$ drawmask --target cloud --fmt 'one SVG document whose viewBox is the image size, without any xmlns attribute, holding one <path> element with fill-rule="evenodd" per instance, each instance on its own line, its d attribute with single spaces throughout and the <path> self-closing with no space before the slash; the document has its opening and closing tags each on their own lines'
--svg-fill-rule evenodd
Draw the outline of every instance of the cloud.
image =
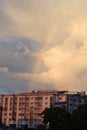
<svg viewBox="0 0 87 130">
<path fill-rule="evenodd" d="M 0 67 L 0 72 L 3 73 L 7 73 L 8 72 L 8 68 L 6 67 Z"/>
<path fill-rule="evenodd" d="M 37 56 L 36 54 L 39 49 L 40 48 L 37 46 L 35 47 L 36 42 L 32 40 L 20 38 L 16 39 L 18 38 L 15 38 L 6 40 L 1 39 L 3 40 L 0 39 L 0 66 L 2 67 L 6 67 L 4 66 L 8 67 L 9 71 L 12 72 L 32 72 L 34 65 L 36 61 Z M 38 47 L 38 49 L 36 48 Z"/>
<path fill-rule="evenodd" d="M 54 83 L 55 84 L 59 86 L 59 85 L 64 88 L 76 90 L 74 89 L 82 89 L 80 90 L 86 89 L 87 80 L 86 82 L 87 74 L 87 64 L 86 60 L 87 56 L 87 38 L 86 34 L 87 24 L 83 21 L 79 22 L 75 21 L 69 29 L 69 35 L 64 41 L 62 45 L 59 45 L 48 50 L 45 54 L 43 58 L 44 62 L 44 63 L 48 69 L 48 75 L 53 77 Z M 81 72 L 84 72 L 85 69 L 85 73 L 82 74 Z M 83 77 L 78 77 L 81 76 Z M 52 82 L 52 79 L 51 80 Z"/>
<path fill-rule="evenodd" d="M 62 90 L 64 89 L 73 90 L 82 90 L 86 89 L 87 80 L 86 82 L 87 76 L 87 60 L 86 62 L 87 56 L 87 38 L 84 32 L 85 32 L 87 28 L 86 24 L 82 23 L 78 24 L 78 22 L 74 22 L 70 27 L 69 31 L 69 35 L 67 37 L 61 45 L 57 45 L 54 47 L 50 48 L 47 50 L 42 53 L 44 53 L 41 58 L 40 60 L 43 60 L 44 64 L 47 69 L 46 71 L 39 73 L 35 74 L 27 73 L 10 73 L 8 77 L 12 79 L 18 80 L 22 80 L 27 81 L 29 80 L 37 82 L 45 83 L 50 84 L 54 86 L 54 88 Z M 77 29 L 77 33 L 76 32 Z M 84 72 L 85 70 L 85 74 Z M 77 28 L 76 27 L 77 25 Z"/>
<path fill-rule="evenodd" d="M 73 90 L 77 89 L 81 90 L 86 89 L 87 83 L 86 78 L 87 80 L 87 64 L 86 60 L 87 56 L 87 32 L 86 34 L 87 28 L 87 0 L 60 0 L 43 0 L 45 1 L 38 0 L 32 1 L 34 0 L 14 0 L 16 1 L 8 0 L 1 0 L 0 5 L 0 38 L 6 40 L 6 43 L 1 44 L 0 40 L 0 66 L 2 66 L 0 70 L 9 80 L 22 81 L 26 81 L 39 82 L 42 84 L 47 84 L 52 86 L 58 89 L 69 89 Z M 37 59 L 40 55 L 40 62 L 38 62 L 43 64 L 38 65 L 38 70 L 36 74 L 32 73 L 34 68 L 36 64 Z M 21 36 L 25 41 L 31 39 L 36 42 L 29 42 L 29 44 L 23 41 L 19 40 L 15 42 L 17 38 L 21 39 Z M 8 43 L 8 39 L 11 39 L 10 43 Z M 40 45 L 38 42 L 35 41 L 40 41 Z M 40 47 L 42 50 L 44 51 L 40 51 Z M 8 69 L 5 68 L 6 65 Z M 38 85 L 34 86 L 37 87 Z"/>
<path fill-rule="evenodd" d="M 3 18 L 1 23 L 0 24 L 1 25 L 0 27 L 1 31 L 0 34 L 7 37 L 14 37 L 12 36 L 32 38 L 38 40 L 43 40 L 46 36 L 52 27 L 56 23 L 58 23 L 58 25 L 56 29 L 57 37 L 55 34 L 56 39 L 58 39 L 58 35 L 60 35 L 60 30 L 62 33 L 65 32 L 66 25 L 68 26 L 71 22 L 72 21 L 80 19 L 85 19 L 87 22 L 86 13 L 87 9 L 86 7 L 87 1 L 85 0 L 74 0 L 76 1 L 70 0 L 72 1 L 66 0 L 67 1 L 61 0 L 46 0 L 42 1 L 38 0 L 34 1 L 30 0 L 24 0 L 26 1 L 20 0 L 19 1 L 17 0 L 13 1 L 9 0 L 5 1 L 6 0 L 1 0 L 1 18 Z"/>
<path fill-rule="evenodd" d="M 18 43 L 16 47 L 16 48 L 18 52 L 15 53 L 16 56 L 21 55 L 29 55 L 31 52 L 27 46 L 22 43 Z"/>
</svg>

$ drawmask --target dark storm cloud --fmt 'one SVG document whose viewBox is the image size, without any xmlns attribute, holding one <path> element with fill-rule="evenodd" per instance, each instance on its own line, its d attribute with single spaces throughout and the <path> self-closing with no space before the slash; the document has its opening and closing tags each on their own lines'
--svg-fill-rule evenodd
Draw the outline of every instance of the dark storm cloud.
<svg viewBox="0 0 87 130">
<path fill-rule="evenodd" d="M 34 55 L 32 54 L 35 53 L 39 50 L 39 47 L 38 47 L 36 42 L 35 41 L 21 38 L 16 38 L 18 39 L 14 38 L 16 39 L 6 40 L 2 40 L 1 38 L 0 43 L 0 67 L 8 67 L 9 71 L 14 72 L 32 72 L 32 71 L 34 67 L 34 63 L 35 65 L 36 59 L 37 57 Z M 35 46 L 36 43 L 36 48 Z"/>
</svg>

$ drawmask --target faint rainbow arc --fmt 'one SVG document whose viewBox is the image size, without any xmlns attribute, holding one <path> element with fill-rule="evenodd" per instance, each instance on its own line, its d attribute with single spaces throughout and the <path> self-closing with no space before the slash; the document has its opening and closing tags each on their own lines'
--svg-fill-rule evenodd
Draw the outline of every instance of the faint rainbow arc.
<svg viewBox="0 0 87 130">
<path fill-rule="evenodd" d="M 40 62 L 43 55 L 43 49 L 44 51 L 47 45 L 48 43 L 49 45 L 49 42 L 52 38 L 54 34 L 54 32 L 55 32 L 58 25 L 58 22 L 57 22 L 53 24 L 47 34 L 45 38 L 44 39 L 43 43 L 41 47 L 41 51 L 40 51 L 36 61 L 35 65 L 33 69 L 33 74 L 37 72 L 39 67 Z"/>
</svg>

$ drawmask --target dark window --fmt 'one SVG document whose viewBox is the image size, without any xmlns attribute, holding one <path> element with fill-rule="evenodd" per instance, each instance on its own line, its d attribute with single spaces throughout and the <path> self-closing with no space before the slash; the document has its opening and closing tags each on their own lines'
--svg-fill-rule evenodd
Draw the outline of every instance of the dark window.
<svg viewBox="0 0 87 130">
<path fill-rule="evenodd" d="M 43 100 L 43 97 L 35 97 L 35 100 Z"/>
<path fill-rule="evenodd" d="M 7 114 L 8 113 L 4 113 L 5 117 Z"/>
<path fill-rule="evenodd" d="M 10 116 L 13 114 L 9 113 Z"/>
<path fill-rule="evenodd" d="M 4 108 L 4 111 L 7 111 L 7 108 Z"/>
<path fill-rule="evenodd" d="M 45 97 L 45 99 L 48 99 L 48 97 Z"/>
<path fill-rule="evenodd" d="M 49 104 L 47 103 L 49 102 L 45 102 L 45 105 Z"/>
</svg>

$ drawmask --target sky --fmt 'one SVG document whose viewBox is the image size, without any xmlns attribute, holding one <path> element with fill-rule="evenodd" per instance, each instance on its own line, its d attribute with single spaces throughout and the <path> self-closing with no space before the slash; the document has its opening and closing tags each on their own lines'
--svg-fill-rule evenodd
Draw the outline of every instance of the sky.
<svg viewBox="0 0 87 130">
<path fill-rule="evenodd" d="M 58 90 L 79 91 L 87 91 L 87 0 L 0 0 L 0 93 L 13 93 L 28 92 L 34 90 Z"/>
</svg>

